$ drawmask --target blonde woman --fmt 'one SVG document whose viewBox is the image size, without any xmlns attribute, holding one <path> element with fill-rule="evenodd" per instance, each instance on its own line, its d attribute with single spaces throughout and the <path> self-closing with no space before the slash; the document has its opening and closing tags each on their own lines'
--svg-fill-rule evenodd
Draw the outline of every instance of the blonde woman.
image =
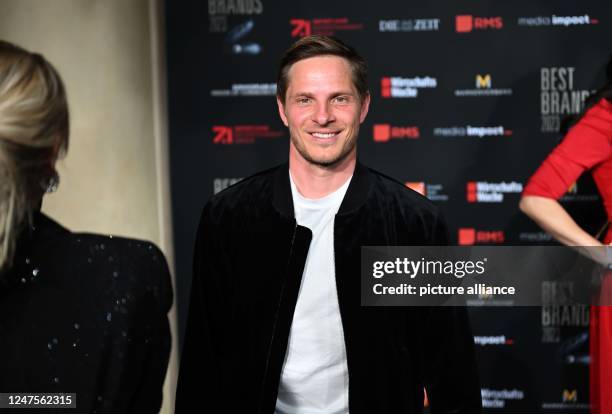
<svg viewBox="0 0 612 414">
<path fill-rule="evenodd" d="M 68 150 L 69 116 L 64 86 L 57 72 L 45 58 L 0 40 L 0 360 L 0 393 L 75 393 L 69 402 L 76 405 L 76 413 L 153 413 L 159 411 L 170 345 L 167 315 L 172 299 L 168 269 L 162 253 L 151 243 L 127 239 L 89 234 L 74 234 L 40 212 L 42 196 L 59 185 L 54 163 Z M 27 400 L 14 397 L 2 401 L 23 407 Z M 53 399 L 52 404 L 68 405 L 68 397 Z"/>
</svg>

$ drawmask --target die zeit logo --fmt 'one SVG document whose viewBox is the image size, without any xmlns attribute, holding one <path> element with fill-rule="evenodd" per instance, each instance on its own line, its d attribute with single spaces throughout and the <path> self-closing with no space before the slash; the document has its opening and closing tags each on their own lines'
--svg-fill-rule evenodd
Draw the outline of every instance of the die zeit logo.
<svg viewBox="0 0 612 414">
<path fill-rule="evenodd" d="M 273 130 L 267 125 L 237 125 L 233 126 L 217 125 L 212 127 L 212 131 L 215 135 L 213 137 L 213 144 L 222 144 L 226 145 L 239 144 L 250 144 L 261 138 L 277 138 L 283 136 L 284 132 Z"/>
<path fill-rule="evenodd" d="M 498 16 L 494 17 L 475 17 L 471 15 L 457 15 L 455 20 L 456 26 L 456 32 L 461 33 L 466 33 L 471 32 L 474 30 L 485 30 L 492 29 L 494 30 L 503 28 L 503 18 Z"/>
<path fill-rule="evenodd" d="M 326 18 L 302 19 L 292 18 L 289 22 L 292 27 L 291 33 L 291 37 L 302 37 L 314 34 L 334 36 L 338 31 L 350 31 L 363 29 L 363 24 L 350 22 L 349 18 L 345 17 L 340 17 L 338 18 Z"/>
<path fill-rule="evenodd" d="M 460 228 L 458 231 L 458 244 L 461 245 L 490 244 L 499 244 L 504 243 L 505 239 L 505 235 L 503 231 L 499 230 L 493 231 L 476 230 L 475 228 Z"/>
<path fill-rule="evenodd" d="M 389 124 L 375 124 L 373 127 L 373 138 L 375 142 L 387 142 L 391 139 L 402 139 L 406 138 L 411 139 L 415 139 L 420 137 L 420 132 L 418 127 L 414 126 L 392 126 Z"/>
</svg>

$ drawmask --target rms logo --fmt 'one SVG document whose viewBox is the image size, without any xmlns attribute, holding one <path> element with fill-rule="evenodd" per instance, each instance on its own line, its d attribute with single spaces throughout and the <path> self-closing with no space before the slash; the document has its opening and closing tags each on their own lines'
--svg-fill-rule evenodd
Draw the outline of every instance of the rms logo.
<svg viewBox="0 0 612 414">
<path fill-rule="evenodd" d="M 456 32 L 460 33 L 464 33 L 471 32 L 474 30 L 500 29 L 503 28 L 503 21 L 502 17 L 475 17 L 471 15 L 456 15 Z"/>
<path fill-rule="evenodd" d="M 473 228 L 460 228 L 458 231 L 458 241 L 459 245 L 491 244 L 500 244 L 505 242 L 505 236 L 504 232 L 500 230 L 496 231 L 489 231 L 477 230 Z"/>
<path fill-rule="evenodd" d="M 389 124 L 375 124 L 373 127 L 373 137 L 375 142 L 387 142 L 391 139 L 415 139 L 420 137 L 420 132 L 418 127 L 414 126 L 408 126 L 402 127 L 396 126 L 392 126 Z"/>
</svg>

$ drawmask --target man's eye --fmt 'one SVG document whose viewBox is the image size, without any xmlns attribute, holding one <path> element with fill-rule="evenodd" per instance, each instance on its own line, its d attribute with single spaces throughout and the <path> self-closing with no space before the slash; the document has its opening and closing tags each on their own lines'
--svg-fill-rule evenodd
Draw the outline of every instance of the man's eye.
<svg viewBox="0 0 612 414">
<path fill-rule="evenodd" d="M 300 104 L 306 104 L 310 102 L 310 98 L 304 97 L 300 97 L 302 98 L 297 98 L 297 103 Z"/>
<path fill-rule="evenodd" d="M 349 101 L 348 97 L 344 96 L 339 96 L 334 98 L 334 101 L 338 103 L 345 103 L 349 102 Z"/>
</svg>

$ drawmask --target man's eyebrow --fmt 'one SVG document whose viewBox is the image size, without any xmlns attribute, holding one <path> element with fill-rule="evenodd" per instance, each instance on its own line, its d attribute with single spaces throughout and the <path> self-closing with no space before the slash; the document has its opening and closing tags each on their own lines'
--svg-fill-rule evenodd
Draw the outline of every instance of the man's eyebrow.
<svg viewBox="0 0 612 414">
<path fill-rule="evenodd" d="M 311 93 L 305 92 L 295 92 L 297 93 L 293 93 L 289 96 L 294 97 L 307 97 L 311 98 L 315 96 Z"/>
<path fill-rule="evenodd" d="M 337 91 L 329 94 L 330 96 L 335 97 L 343 95 L 355 96 L 356 94 L 355 92 L 351 91 Z M 307 92 L 295 92 L 290 95 L 290 97 L 305 97 L 314 98 L 314 94 Z"/>
</svg>

